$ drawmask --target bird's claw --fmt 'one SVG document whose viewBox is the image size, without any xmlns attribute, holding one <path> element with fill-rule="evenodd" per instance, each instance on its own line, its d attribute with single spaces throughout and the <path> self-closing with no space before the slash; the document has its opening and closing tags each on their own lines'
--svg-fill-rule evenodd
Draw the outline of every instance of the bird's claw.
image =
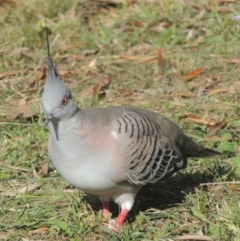
<svg viewBox="0 0 240 241">
<path fill-rule="evenodd" d="M 103 223 L 103 225 L 112 231 L 116 233 L 119 233 L 122 229 L 120 225 L 118 225 L 114 219 L 110 219 L 108 223 Z"/>
</svg>

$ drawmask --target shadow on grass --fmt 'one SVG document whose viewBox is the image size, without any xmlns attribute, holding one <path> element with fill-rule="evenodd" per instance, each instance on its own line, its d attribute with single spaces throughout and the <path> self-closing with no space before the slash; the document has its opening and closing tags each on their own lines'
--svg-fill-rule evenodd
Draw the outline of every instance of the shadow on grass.
<svg viewBox="0 0 240 241">
<path fill-rule="evenodd" d="M 140 211 L 143 212 L 149 209 L 155 209 L 164 210 L 173 207 L 177 206 L 184 201 L 186 195 L 190 194 L 194 194 L 196 192 L 196 188 L 200 187 L 200 184 L 207 183 L 213 183 L 216 179 L 227 181 L 233 180 L 236 174 L 232 166 L 227 166 L 215 165 L 204 172 L 197 171 L 191 172 L 183 171 L 175 174 L 167 179 L 153 184 L 149 184 L 143 187 L 139 192 L 135 200 L 135 203 L 131 211 L 128 216 L 127 221 L 130 223 L 134 221 L 137 215 Z M 92 209 L 96 212 L 102 209 L 100 198 L 92 195 L 87 195 L 82 199 L 87 203 L 89 203 Z M 118 205 L 111 201 L 110 204 L 110 211 L 112 214 L 112 218 L 116 218 L 118 216 L 120 209 Z M 201 188 L 206 191 L 208 191 L 208 185 L 201 185 Z"/>
</svg>

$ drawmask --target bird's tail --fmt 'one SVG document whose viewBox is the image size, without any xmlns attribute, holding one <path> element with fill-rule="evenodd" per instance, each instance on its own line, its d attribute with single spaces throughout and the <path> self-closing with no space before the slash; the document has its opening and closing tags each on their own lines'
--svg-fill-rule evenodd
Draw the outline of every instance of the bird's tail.
<svg viewBox="0 0 240 241">
<path fill-rule="evenodd" d="M 187 157 L 195 157 L 199 158 L 210 157 L 218 155 L 219 155 L 223 154 L 219 152 L 211 149 L 207 148 L 204 147 L 199 145 L 199 147 L 200 147 L 198 151 L 192 152 L 184 152 L 183 155 Z"/>
<path fill-rule="evenodd" d="M 185 136 L 184 140 L 181 142 L 185 144 L 183 145 L 181 145 L 181 149 L 180 149 L 183 155 L 183 156 L 188 157 L 197 157 L 195 158 L 211 157 L 217 155 L 221 155 L 222 153 L 216 151 L 205 147 L 197 143 L 189 138 Z"/>
</svg>

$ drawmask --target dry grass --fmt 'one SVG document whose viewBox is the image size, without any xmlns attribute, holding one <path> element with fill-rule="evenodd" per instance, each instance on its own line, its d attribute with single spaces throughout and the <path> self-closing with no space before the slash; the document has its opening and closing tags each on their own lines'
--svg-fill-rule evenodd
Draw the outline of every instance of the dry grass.
<svg viewBox="0 0 240 241">
<path fill-rule="evenodd" d="M 239 73 L 239 45 L 240 27 L 232 18 L 240 12 L 240 4 L 236 1 L 181 1 L 177 0 L 149 1 L 91 1 L 61 0 L 39 1 L 35 0 L 19 1 L 1 0 L 0 5 L 0 21 L 2 32 L 0 36 L 0 129 L 1 137 L 0 158 L 0 240 L 7 240 L 173 240 L 178 237 L 194 240 L 196 236 L 216 240 L 240 240 L 239 203 L 240 188 L 239 123 L 239 92 L 240 86 Z M 92 196 L 87 196 L 70 187 L 54 170 L 46 153 L 48 130 L 44 127 L 41 98 L 46 69 L 45 16 L 51 33 L 51 51 L 62 79 L 72 90 L 75 99 L 81 107 L 120 105 L 135 105 L 160 112 L 175 121 L 189 136 L 207 146 L 223 152 L 223 156 L 210 159 L 190 160 L 188 168 L 165 181 L 145 188 L 139 194 L 134 207 L 121 234 L 113 234 L 101 226 L 100 200 Z M 26 106 L 31 107 L 35 115 L 12 117 L 15 112 L 26 114 Z M 39 175 L 39 171 L 46 162 L 51 164 L 46 176 Z M 111 208 L 115 217 L 118 212 L 117 206 L 112 202 Z"/>
</svg>

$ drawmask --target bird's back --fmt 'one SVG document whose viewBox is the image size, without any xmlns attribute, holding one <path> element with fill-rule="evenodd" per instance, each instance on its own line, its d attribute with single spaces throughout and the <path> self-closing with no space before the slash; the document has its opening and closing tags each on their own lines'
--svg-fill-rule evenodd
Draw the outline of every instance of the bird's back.
<svg viewBox="0 0 240 241">
<path fill-rule="evenodd" d="M 84 109 L 80 111 L 82 121 L 88 125 L 97 126 L 100 128 L 107 126 L 111 128 L 111 132 L 116 138 L 125 156 L 125 160 L 121 160 L 126 163 L 126 177 L 129 182 L 139 185 L 143 185 L 150 182 L 155 182 L 160 179 L 166 178 L 173 173 L 187 166 L 187 157 L 202 157 L 216 155 L 218 153 L 203 146 L 195 142 L 186 136 L 180 128 L 173 122 L 167 118 L 155 112 L 133 107 L 114 107 L 100 108 L 94 108 Z"/>
<path fill-rule="evenodd" d="M 140 108 L 135 107 L 131 107 L 113 106 L 114 107 L 98 108 L 92 108 L 82 109 L 80 113 L 81 116 L 84 115 L 83 119 L 88 123 L 95 123 L 103 125 L 112 125 L 114 122 L 122 117 L 124 113 L 136 113 L 139 117 L 139 121 L 144 117 L 148 119 L 152 124 L 152 122 L 157 123 L 160 128 L 161 133 L 163 133 L 171 142 L 175 143 L 184 156 L 189 157 L 204 157 L 213 156 L 221 153 L 219 153 L 213 150 L 206 148 L 192 140 L 187 136 L 184 133 L 181 128 L 178 127 L 174 122 L 162 115 L 156 112 Z M 135 123 L 136 127 L 134 128 L 140 128 Z"/>
</svg>

